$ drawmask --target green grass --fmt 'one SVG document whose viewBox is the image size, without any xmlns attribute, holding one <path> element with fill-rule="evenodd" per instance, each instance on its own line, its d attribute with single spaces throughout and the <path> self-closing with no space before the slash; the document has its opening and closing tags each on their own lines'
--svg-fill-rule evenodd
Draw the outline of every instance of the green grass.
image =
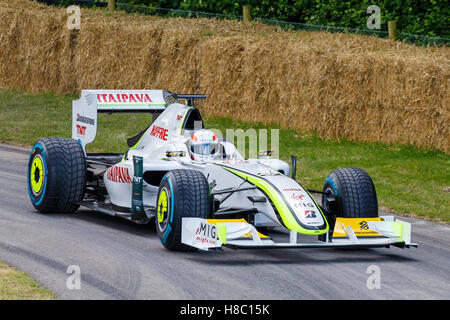
<svg viewBox="0 0 450 320">
<path fill-rule="evenodd" d="M 389 145 L 374 143 L 364 143 L 341 140 L 326 141 L 313 134 L 306 134 L 290 129 L 280 129 L 280 149 L 281 159 L 289 162 L 291 154 L 298 156 L 297 177 L 306 187 L 320 189 L 326 176 L 334 169 L 346 167 L 357 167 L 365 169 L 373 179 L 377 190 L 380 206 L 395 213 L 420 216 L 450 222 L 450 155 L 437 151 L 422 150 L 411 146 Z M 0 141 L 30 146 L 40 137 L 51 136 L 71 137 L 71 100 L 78 98 L 78 95 L 29 94 L 17 91 L 5 90 L 0 92 Z M 147 126 L 151 120 L 151 116 L 143 114 L 116 114 L 110 115 L 100 114 L 97 139 L 88 146 L 88 151 L 121 152 L 127 149 L 126 140 Z M 226 118 L 212 118 L 205 116 L 205 127 L 218 129 L 225 133 L 227 128 L 258 129 L 269 128 L 280 128 L 276 125 L 265 126 L 259 123 L 250 123 L 236 122 Z"/>
<path fill-rule="evenodd" d="M 52 292 L 43 288 L 29 277 L 26 273 L 18 271 L 0 262 L 0 300 L 48 300 L 57 298 Z"/>
</svg>

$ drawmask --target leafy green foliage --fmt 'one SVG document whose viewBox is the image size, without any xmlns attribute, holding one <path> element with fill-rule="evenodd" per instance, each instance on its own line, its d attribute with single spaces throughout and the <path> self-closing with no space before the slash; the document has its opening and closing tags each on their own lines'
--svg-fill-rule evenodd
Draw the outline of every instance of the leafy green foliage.
<svg viewBox="0 0 450 320">
<path fill-rule="evenodd" d="M 397 20 L 398 31 L 407 33 L 450 38 L 450 5 L 444 0 L 311 0 L 207 0 L 115 0 L 119 3 L 126 3 L 157 8 L 165 8 L 207 12 L 219 14 L 242 16 L 242 5 L 251 5 L 251 13 L 253 17 L 301 23 L 315 24 L 350 28 L 367 29 L 366 22 L 370 15 L 366 9 L 371 5 L 376 5 L 380 7 L 381 13 L 382 30 L 387 30 L 387 20 Z M 67 5 L 74 2 L 73 0 L 39 0 L 52 4 Z"/>
</svg>

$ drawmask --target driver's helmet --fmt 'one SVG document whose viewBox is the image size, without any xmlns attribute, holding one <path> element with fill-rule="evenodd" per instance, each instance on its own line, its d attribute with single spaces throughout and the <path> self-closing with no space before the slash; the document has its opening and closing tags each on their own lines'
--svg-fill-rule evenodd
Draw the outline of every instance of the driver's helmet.
<svg viewBox="0 0 450 320">
<path fill-rule="evenodd" d="M 189 141 L 189 148 L 191 156 L 194 160 L 199 160 L 199 161 L 211 159 L 218 153 L 219 149 L 219 144 L 217 136 L 213 132 L 208 130 L 203 129 L 194 132 L 191 137 Z"/>
</svg>

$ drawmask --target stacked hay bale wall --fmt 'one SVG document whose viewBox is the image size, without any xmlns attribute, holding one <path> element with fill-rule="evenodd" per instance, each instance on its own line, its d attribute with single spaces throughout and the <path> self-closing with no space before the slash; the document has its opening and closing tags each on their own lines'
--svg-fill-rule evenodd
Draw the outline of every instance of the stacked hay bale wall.
<svg viewBox="0 0 450 320">
<path fill-rule="evenodd" d="M 233 21 L 132 16 L 121 13 L 110 14 L 99 10 L 82 10 L 81 30 L 69 30 L 66 24 L 69 16 L 65 9 L 50 7 L 25 0 L 0 0 L 0 87 L 20 89 L 35 92 L 73 93 L 85 88 L 133 89 L 150 88 L 162 88 L 177 92 L 204 93 L 208 95 L 208 101 L 200 106 L 208 115 L 223 116 L 246 121 L 260 121 L 317 133 L 324 138 L 346 138 L 357 141 L 376 141 L 390 143 L 412 144 L 422 147 L 450 151 L 450 96 L 448 84 L 450 73 L 450 49 L 417 47 L 387 40 L 348 34 L 332 34 L 324 32 L 288 32 L 266 25 Z"/>
</svg>

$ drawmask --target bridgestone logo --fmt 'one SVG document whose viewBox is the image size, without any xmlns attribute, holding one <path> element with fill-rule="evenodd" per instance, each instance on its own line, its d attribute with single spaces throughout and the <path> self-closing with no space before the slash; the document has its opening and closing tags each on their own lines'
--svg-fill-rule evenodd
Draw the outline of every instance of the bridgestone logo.
<svg viewBox="0 0 450 320">
<path fill-rule="evenodd" d="M 86 117 L 79 114 L 77 114 L 77 121 L 80 122 L 88 124 L 93 125 L 95 124 L 95 120 L 91 118 Z"/>
</svg>

